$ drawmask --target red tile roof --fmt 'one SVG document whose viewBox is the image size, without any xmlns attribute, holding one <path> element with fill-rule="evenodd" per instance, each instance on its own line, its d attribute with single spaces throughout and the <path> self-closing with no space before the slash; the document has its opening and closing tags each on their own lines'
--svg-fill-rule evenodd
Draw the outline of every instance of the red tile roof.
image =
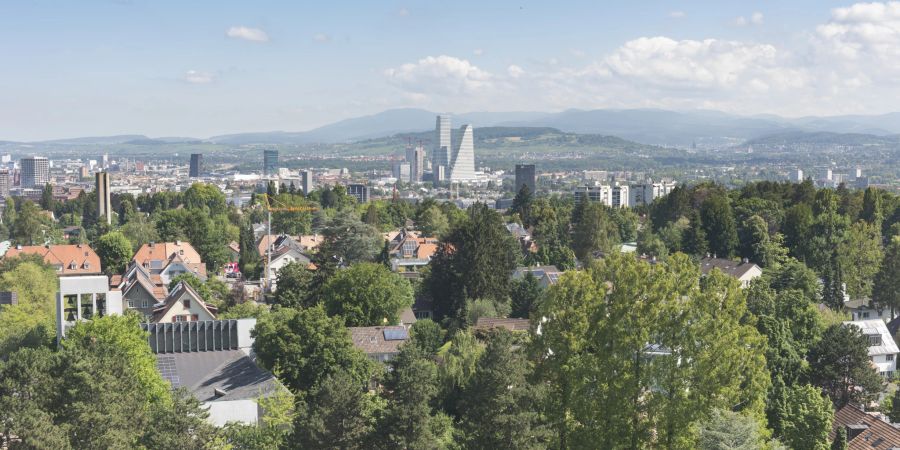
<svg viewBox="0 0 900 450">
<path fill-rule="evenodd" d="M 101 274 L 102 270 L 99 257 L 91 247 L 87 245 L 79 244 L 77 245 L 22 246 L 10 248 L 5 254 L 6 258 L 14 257 L 24 254 L 34 254 L 42 256 L 45 262 L 57 268 L 60 276 Z"/>
<path fill-rule="evenodd" d="M 848 433 L 848 450 L 888 450 L 893 448 L 900 447 L 900 430 L 885 422 L 851 405 L 846 405 L 835 413 L 830 439 L 833 439 L 837 430 L 841 427 L 863 425 L 864 429 L 851 439 Z"/>
</svg>

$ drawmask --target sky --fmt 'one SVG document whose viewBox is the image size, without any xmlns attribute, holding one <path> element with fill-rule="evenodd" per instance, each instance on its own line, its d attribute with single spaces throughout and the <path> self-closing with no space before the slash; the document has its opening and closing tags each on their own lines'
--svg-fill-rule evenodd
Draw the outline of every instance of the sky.
<svg viewBox="0 0 900 450">
<path fill-rule="evenodd" d="M 858 3 L 825 0 L 737 1 L 504 1 L 348 1 L 172 0 L 1 0 L 0 5 L 0 140 L 28 141 L 83 136 L 137 134 L 204 138 L 219 134 L 256 131 L 302 131 L 343 119 L 404 107 L 459 113 L 477 111 L 560 111 L 572 108 L 658 108 L 679 110 L 712 109 L 744 115 L 777 114 L 782 116 L 880 114 L 900 109 L 900 2 Z"/>
</svg>

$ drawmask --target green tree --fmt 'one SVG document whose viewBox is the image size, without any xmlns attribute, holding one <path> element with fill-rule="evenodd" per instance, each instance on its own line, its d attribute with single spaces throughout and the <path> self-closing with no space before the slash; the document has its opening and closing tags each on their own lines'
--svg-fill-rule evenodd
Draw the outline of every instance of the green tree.
<svg viewBox="0 0 900 450">
<path fill-rule="evenodd" d="M 277 271 L 277 289 L 275 293 L 275 303 L 284 307 L 307 307 L 315 304 L 320 301 L 313 291 L 313 274 L 305 265 L 299 262 L 293 261 L 284 266 Z"/>
<path fill-rule="evenodd" d="M 252 280 L 258 279 L 262 271 L 262 259 L 257 246 L 251 223 L 248 221 L 240 228 L 239 241 L 239 258 L 238 263 L 242 276 L 247 279 Z"/>
<path fill-rule="evenodd" d="M 900 389 L 894 391 L 894 393 L 892 397 L 891 408 L 888 414 L 892 423 L 896 423 L 900 422 Z"/>
<path fill-rule="evenodd" d="M 410 329 L 410 343 L 422 350 L 425 354 L 434 355 L 439 349 L 444 341 L 444 332 L 438 324 L 429 319 L 420 319 L 413 323 Z"/>
<path fill-rule="evenodd" d="M 729 258 L 733 256 L 739 241 L 733 212 L 727 197 L 723 195 L 710 195 L 703 203 L 700 210 L 701 220 L 706 235 L 709 241 L 710 250 L 718 256 L 724 258 Z"/>
<path fill-rule="evenodd" d="M 319 247 L 319 256 L 349 265 L 357 262 L 372 261 L 382 246 L 383 239 L 376 228 L 361 221 L 352 209 L 345 209 L 337 212 L 322 231 L 324 241 Z"/>
<path fill-rule="evenodd" d="M 784 223 L 782 227 L 785 237 L 785 242 L 792 256 L 802 261 L 806 262 L 810 256 L 810 246 L 809 241 L 813 220 L 812 208 L 807 204 L 803 203 L 799 203 L 788 209 L 785 214 Z"/>
<path fill-rule="evenodd" d="M 386 447 L 396 447 L 412 449 L 420 449 L 433 448 L 434 442 L 441 433 L 434 430 L 434 411 L 431 404 L 438 392 L 437 365 L 416 346 L 404 346 L 397 357 L 391 363 L 392 368 L 385 381 L 388 403 L 383 415 L 379 421 L 379 439 L 383 441 Z"/>
<path fill-rule="evenodd" d="M 0 277 L 0 290 L 17 293 L 18 305 L 0 305 L 0 342 L 0 355 L 7 355 L 22 347 L 32 347 L 47 346 L 55 340 L 55 299 L 58 288 L 58 280 L 54 269 L 44 264 L 42 260 L 36 262 L 21 257 L 6 259 Z"/>
<path fill-rule="evenodd" d="M 498 448 L 521 449 L 544 448 L 548 446 L 551 434 L 541 411 L 544 390 L 540 384 L 534 386 L 528 382 L 527 377 L 530 366 L 521 352 L 513 349 L 513 337 L 510 332 L 504 330 L 491 334 L 486 349 L 479 360 L 474 376 L 462 392 L 462 414 L 459 429 L 463 432 L 467 448 Z"/>
<path fill-rule="evenodd" d="M 365 391 L 365 384 L 361 384 L 354 375 L 343 372 L 337 372 L 328 376 L 306 395 L 301 397 L 297 402 L 293 433 L 290 439 L 290 448 L 307 449 L 336 449 L 345 450 L 370 448 L 372 435 L 376 421 L 375 417 L 380 408 L 379 403 Z"/>
<path fill-rule="evenodd" d="M 900 310 L 900 236 L 894 236 L 885 250 L 883 258 L 880 267 L 874 277 L 872 292 L 872 299 L 874 304 L 878 307 L 885 308 L 889 308 L 893 317 L 894 310 Z"/>
<path fill-rule="evenodd" d="M 868 340 L 856 326 L 845 324 L 831 325 L 825 330 L 819 342 L 810 349 L 808 358 L 811 366 L 810 377 L 812 383 L 822 389 L 830 398 L 837 409 L 851 402 L 857 403 L 871 398 L 881 391 L 881 378 L 871 365 L 868 354 Z"/>
<path fill-rule="evenodd" d="M 646 227 L 638 233 L 637 248 L 638 253 L 662 260 L 664 260 L 668 255 L 668 249 L 665 243 L 656 235 L 652 231 L 649 227 Z"/>
<path fill-rule="evenodd" d="M 324 302 L 329 314 L 342 316 L 348 326 L 370 326 L 399 323 L 399 313 L 405 308 L 411 307 L 413 303 L 413 292 L 409 282 L 383 265 L 372 263 L 358 263 L 340 271 L 327 282 L 319 294 Z"/>
<path fill-rule="evenodd" d="M 521 318 L 529 318 L 532 310 L 536 307 L 541 295 L 541 288 L 536 277 L 529 271 L 519 280 L 514 280 L 511 284 L 510 296 L 511 302 L 511 310 L 510 317 Z"/>
<path fill-rule="evenodd" d="M 572 238 L 572 246 L 576 257 L 582 262 L 587 261 L 594 251 L 603 251 L 608 253 L 614 251 L 616 244 L 620 241 L 616 224 L 610 219 L 607 207 L 597 202 L 590 202 L 583 206 L 579 216 L 574 218 L 574 226 Z"/>
<path fill-rule="evenodd" d="M 226 199 L 224 194 L 216 185 L 205 183 L 194 183 L 183 193 L 183 203 L 186 209 L 201 209 L 205 207 L 211 211 L 220 212 L 226 210 Z"/>
<path fill-rule="evenodd" d="M 10 230 L 14 230 L 14 226 L 17 216 L 16 204 L 13 197 L 10 196 L 5 198 L 5 206 L 3 210 L 2 219 L 3 224 Z"/>
<path fill-rule="evenodd" d="M 709 249 L 706 233 L 701 220 L 700 214 L 695 209 L 690 216 L 689 226 L 685 231 L 683 241 L 683 249 L 689 254 L 701 256 L 705 256 Z"/>
<path fill-rule="evenodd" d="M 513 200 L 510 212 L 517 214 L 521 219 L 524 226 L 532 225 L 531 211 L 533 200 L 533 194 L 527 184 L 523 184 L 522 186 L 517 188 L 517 192 Z"/>
<path fill-rule="evenodd" d="M 144 214 L 136 214 L 131 217 L 127 223 L 120 227 L 119 231 L 130 241 L 134 252 L 145 244 L 152 242 L 160 242 L 160 237 L 153 222 L 149 220 Z"/>
<path fill-rule="evenodd" d="M 99 257 L 105 273 L 112 274 L 123 273 L 127 265 L 130 261 L 133 255 L 132 245 L 124 235 L 118 231 L 112 231 L 101 236 L 95 243 L 94 248 Z"/>
<path fill-rule="evenodd" d="M 14 224 L 10 231 L 10 237 L 14 244 L 25 245 L 42 245 L 47 239 L 51 227 L 49 217 L 44 214 L 33 202 L 26 200 L 23 201 L 15 219 Z"/>
<path fill-rule="evenodd" d="M 883 191 L 868 186 L 864 192 L 863 205 L 860 219 L 874 225 L 880 226 L 884 218 L 883 207 Z"/>
<path fill-rule="evenodd" d="M 798 450 L 829 450 L 828 438 L 833 416 L 832 408 L 829 400 L 823 396 L 816 387 L 809 385 L 802 385 L 787 389 L 787 413 L 782 425 L 783 429 L 782 439 L 790 448 Z"/>
<path fill-rule="evenodd" d="M 466 317 L 466 301 L 470 299 L 488 299 L 496 301 L 505 301 L 509 292 L 510 277 L 517 264 L 519 252 L 517 243 L 507 230 L 500 215 L 483 204 L 477 203 L 469 208 L 469 219 L 455 227 L 443 240 L 431 262 L 431 271 L 425 282 L 425 288 L 434 301 L 436 318 L 440 320 L 449 317 L 462 324 Z"/>
<path fill-rule="evenodd" d="M 728 410 L 714 409 L 709 419 L 700 424 L 697 448 L 701 450 L 754 450 L 762 448 L 762 438 L 759 425 L 755 418 L 750 417 Z"/>
<path fill-rule="evenodd" d="M 210 277 L 205 281 L 200 280 L 197 276 L 189 272 L 184 272 L 171 278 L 169 284 L 169 291 L 173 290 L 180 282 L 185 282 L 191 286 L 201 297 L 203 301 L 217 307 L 225 305 L 228 299 L 230 292 L 228 285 L 214 277 Z"/>
<path fill-rule="evenodd" d="M 836 432 L 836 436 L 831 445 L 831 450 L 848 450 L 847 431 L 845 427 L 839 427 Z"/>
<path fill-rule="evenodd" d="M 282 308 L 260 319 L 252 334 L 255 338 L 254 349 L 262 365 L 269 369 L 295 393 L 304 392 L 316 387 L 328 376 L 343 370 L 360 386 L 367 382 L 372 369 L 371 363 L 352 343 L 349 330 L 344 326 L 342 317 L 329 317 L 322 306 L 314 306 L 299 310 L 291 308 Z"/>
<path fill-rule="evenodd" d="M 49 183 L 44 185 L 42 189 L 40 205 L 41 205 L 41 209 L 48 211 L 52 211 L 55 209 L 56 201 L 53 195 L 53 186 Z"/>
<path fill-rule="evenodd" d="M 872 224 L 862 221 L 858 221 L 849 228 L 837 251 L 837 264 L 842 268 L 843 280 L 846 284 L 846 290 L 851 299 L 871 298 L 872 294 L 873 281 L 882 260 L 882 240 L 880 224 Z"/>
<path fill-rule="evenodd" d="M 416 222 L 417 228 L 426 236 L 442 237 L 449 228 L 449 223 L 447 218 L 437 205 L 432 205 L 422 211 L 418 216 Z"/>
</svg>

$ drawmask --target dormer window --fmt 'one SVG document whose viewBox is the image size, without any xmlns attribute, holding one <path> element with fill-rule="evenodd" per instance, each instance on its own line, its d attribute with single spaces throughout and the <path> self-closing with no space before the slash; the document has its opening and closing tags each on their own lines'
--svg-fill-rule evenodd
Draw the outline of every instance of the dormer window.
<svg viewBox="0 0 900 450">
<path fill-rule="evenodd" d="M 83 264 L 83 269 L 89 269 L 90 267 L 90 263 L 86 261 Z"/>
<path fill-rule="evenodd" d="M 70 270 L 74 270 L 77 269 L 77 265 L 74 261 L 70 263 L 69 268 Z"/>
</svg>

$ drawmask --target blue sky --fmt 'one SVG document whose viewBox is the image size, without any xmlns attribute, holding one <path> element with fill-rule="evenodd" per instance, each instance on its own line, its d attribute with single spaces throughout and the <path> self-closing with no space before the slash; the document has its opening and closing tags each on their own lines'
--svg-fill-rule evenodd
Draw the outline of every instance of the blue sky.
<svg viewBox="0 0 900 450">
<path fill-rule="evenodd" d="M 677 109 L 711 108 L 742 114 L 773 113 L 792 116 L 892 112 L 900 81 L 900 3 L 854 4 L 850 2 L 812 1 L 701 2 L 491 1 L 418 2 L 158 1 L 128 0 L 92 1 L 3 0 L 0 11 L 0 139 L 33 140 L 76 136 L 137 133 L 153 136 L 208 136 L 224 133 L 273 130 L 300 131 L 334 121 L 397 107 L 417 107 L 451 112 L 651 107 Z"/>
</svg>

